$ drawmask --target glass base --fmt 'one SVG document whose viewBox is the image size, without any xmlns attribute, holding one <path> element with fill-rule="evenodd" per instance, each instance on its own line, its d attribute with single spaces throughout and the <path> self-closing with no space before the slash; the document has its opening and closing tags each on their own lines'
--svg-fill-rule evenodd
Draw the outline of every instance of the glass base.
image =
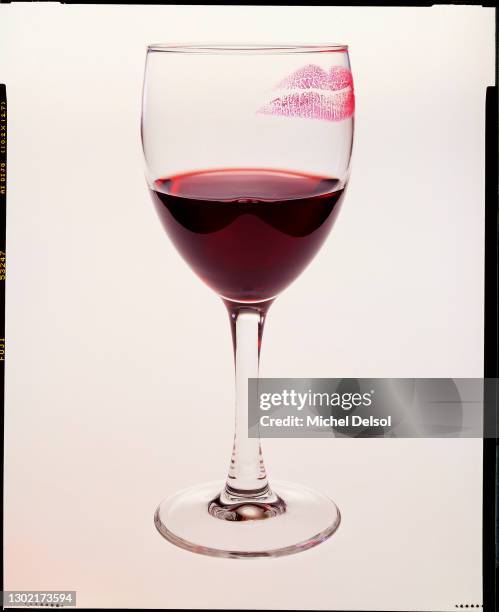
<svg viewBox="0 0 499 612">
<path fill-rule="evenodd" d="M 154 518 L 156 527 L 165 538 L 177 546 L 196 553 L 227 558 L 277 557 L 306 550 L 324 541 L 334 533 L 340 524 L 340 512 L 334 503 L 324 495 L 304 486 L 283 482 L 272 482 L 272 491 L 284 502 L 285 508 L 282 512 L 272 515 L 267 512 L 254 512 L 255 504 L 249 504 L 247 509 L 238 507 L 238 519 L 223 519 L 209 513 L 209 509 L 225 487 L 225 481 L 202 484 L 179 492 L 164 500 L 157 509 Z"/>
</svg>

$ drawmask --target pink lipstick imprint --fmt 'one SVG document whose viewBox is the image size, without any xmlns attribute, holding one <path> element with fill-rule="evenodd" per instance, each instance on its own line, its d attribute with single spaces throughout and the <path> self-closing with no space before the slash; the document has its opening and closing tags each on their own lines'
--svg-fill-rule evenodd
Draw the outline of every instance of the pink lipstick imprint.
<svg viewBox="0 0 499 612">
<path fill-rule="evenodd" d="M 352 116 L 355 108 L 352 74 L 346 67 L 334 66 L 328 71 L 316 65 L 310 64 L 299 69 L 281 81 L 276 88 L 280 92 L 256 112 L 262 114 L 316 119 L 332 121 L 342 121 Z"/>
</svg>

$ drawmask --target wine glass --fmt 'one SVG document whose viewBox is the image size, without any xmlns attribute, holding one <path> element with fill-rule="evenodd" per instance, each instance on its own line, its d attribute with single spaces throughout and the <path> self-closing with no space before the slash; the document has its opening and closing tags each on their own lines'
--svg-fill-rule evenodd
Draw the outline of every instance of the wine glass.
<svg viewBox="0 0 499 612">
<path fill-rule="evenodd" d="M 155 514 L 155 525 L 168 541 L 194 552 L 223 557 L 274 557 L 305 550 L 327 539 L 340 524 L 340 511 L 328 497 L 307 487 L 286 482 L 268 482 L 259 440 L 248 436 L 248 378 L 257 378 L 260 347 L 266 314 L 274 299 L 302 272 L 324 242 L 338 214 L 348 179 L 354 127 L 354 92 L 347 45 L 153 44 L 147 48 L 141 128 L 147 183 L 160 220 L 176 248 L 198 276 L 221 297 L 229 313 L 233 338 L 236 374 L 236 420 L 233 450 L 226 481 L 207 483 L 180 491 L 161 502 Z"/>
</svg>

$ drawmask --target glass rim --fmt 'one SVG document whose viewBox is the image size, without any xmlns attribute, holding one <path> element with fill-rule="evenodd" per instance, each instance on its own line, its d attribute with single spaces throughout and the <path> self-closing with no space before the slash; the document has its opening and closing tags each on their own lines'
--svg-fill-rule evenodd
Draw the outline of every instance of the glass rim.
<svg viewBox="0 0 499 612">
<path fill-rule="evenodd" d="M 283 54 L 306 53 L 319 53 L 348 52 L 348 45 L 327 43 L 320 44 L 314 43 L 315 44 L 299 43 L 295 44 L 281 43 L 167 43 L 154 43 L 147 46 L 147 52 L 155 52 L 179 53 L 190 54 L 225 54 L 229 55 L 234 54 Z"/>
</svg>

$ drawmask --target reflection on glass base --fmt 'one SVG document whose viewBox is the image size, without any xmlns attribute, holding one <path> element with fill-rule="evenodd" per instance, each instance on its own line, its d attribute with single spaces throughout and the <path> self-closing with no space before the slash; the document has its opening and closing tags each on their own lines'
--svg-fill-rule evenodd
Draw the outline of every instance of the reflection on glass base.
<svg viewBox="0 0 499 612">
<path fill-rule="evenodd" d="M 304 486 L 283 482 L 272 482 L 272 489 L 285 503 L 285 511 L 275 516 L 254 520 L 223 520 L 210 514 L 208 510 L 210 506 L 219 496 L 226 483 L 221 481 L 208 483 L 183 490 L 164 500 L 157 509 L 154 518 L 156 527 L 165 538 L 174 544 L 187 550 L 201 554 L 230 558 L 275 557 L 296 553 L 312 547 L 324 541 L 334 533 L 340 524 L 340 512 L 334 503 L 324 495 Z"/>
</svg>

